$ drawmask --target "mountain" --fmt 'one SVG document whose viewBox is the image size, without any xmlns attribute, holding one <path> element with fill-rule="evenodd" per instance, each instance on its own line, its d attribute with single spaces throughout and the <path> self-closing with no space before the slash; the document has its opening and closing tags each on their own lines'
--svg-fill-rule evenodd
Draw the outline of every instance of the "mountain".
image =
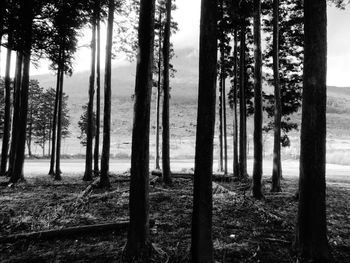
<svg viewBox="0 0 350 263">
<path fill-rule="evenodd" d="M 171 96 L 175 99 L 185 99 L 196 100 L 197 93 L 198 67 L 198 50 L 188 48 L 188 49 L 175 50 L 176 54 L 172 62 L 176 71 L 175 78 L 171 79 Z M 114 97 L 119 97 L 123 98 L 127 97 L 131 97 L 134 91 L 134 83 L 135 79 L 136 63 L 130 63 L 126 62 L 119 65 L 114 65 L 112 71 L 112 93 Z M 77 98 L 85 98 L 87 101 L 88 95 L 88 89 L 90 72 L 85 71 L 75 73 L 70 77 L 66 77 L 64 81 L 64 90 L 72 99 Z M 32 76 L 32 78 L 39 80 L 41 86 L 45 88 L 51 87 L 55 87 L 56 79 L 55 74 L 46 74 L 44 75 L 40 75 Z M 103 69 L 101 73 L 102 75 L 102 89 L 103 87 Z"/>
</svg>

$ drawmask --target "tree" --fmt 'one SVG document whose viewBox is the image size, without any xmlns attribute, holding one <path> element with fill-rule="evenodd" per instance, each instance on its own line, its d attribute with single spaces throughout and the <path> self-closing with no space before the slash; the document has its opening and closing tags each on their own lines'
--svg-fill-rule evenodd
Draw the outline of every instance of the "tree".
<svg viewBox="0 0 350 263">
<path fill-rule="evenodd" d="M 19 50 L 23 59 L 23 69 L 19 92 L 15 95 L 18 97 L 19 107 L 17 107 L 17 113 L 14 113 L 18 116 L 17 121 L 13 125 L 14 129 L 18 130 L 16 136 L 13 140 L 16 140 L 13 155 L 14 157 L 12 166 L 10 166 L 13 170 L 9 171 L 10 179 L 10 183 L 17 183 L 23 176 L 23 168 L 25 153 L 26 127 L 27 123 L 28 101 L 29 79 L 29 73 L 31 53 L 32 43 L 32 28 L 34 16 L 34 0 L 27 0 L 29 1 L 20 2 L 19 5 L 20 23 L 19 27 L 22 35 Z"/>
<path fill-rule="evenodd" d="M 214 262 L 213 257 L 212 230 L 212 187 L 213 145 L 215 121 L 216 82 L 217 60 L 217 11 L 218 5 L 217 1 L 206 0 L 202 0 L 200 28 L 199 73 L 199 84 L 198 107 L 196 139 L 195 161 L 194 190 L 191 241 L 191 252 L 192 262 Z"/>
<path fill-rule="evenodd" d="M 169 185 L 173 183 L 172 182 L 170 171 L 170 153 L 169 130 L 169 100 L 170 96 L 169 77 L 170 46 L 171 21 L 171 16 L 172 2 L 171 0 L 167 0 L 166 5 L 166 21 L 164 31 L 163 57 L 164 64 L 163 71 L 163 92 L 164 90 L 163 107 L 162 122 L 163 126 L 162 141 L 162 165 L 163 179 L 164 183 Z"/>
<path fill-rule="evenodd" d="M 271 192 L 278 192 L 281 190 L 280 181 L 282 176 L 281 157 L 281 112 L 282 114 L 281 100 L 279 74 L 279 0 L 274 0 L 273 3 L 273 55 L 274 89 L 275 102 L 274 125 L 274 142 L 273 161 L 272 184 Z"/>
<path fill-rule="evenodd" d="M 103 142 L 102 151 L 101 162 L 100 187 L 110 187 L 109 176 L 109 169 L 110 147 L 110 136 L 111 114 L 111 59 L 112 55 L 113 35 L 113 27 L 115 4 L 115 0 L 109 0 L 108 5 L 108 22 L 107 33 L 106 52 L 105 67 L 104 100 L 104 111 L 103 134 Z"/>
<path fill-rule="evenodd" d="M 100 96 L 101 92 L 101 73 L 100 69 L 101 55 L 101 32 L 100 28 L 101 16 L 101 4 L 100 0 L 96 0 L 96 8 L 98 8 L 97 13 L 98 13 L 97 17 L 96 26 L 97 33 L 96 42 L 96 54 L 97 52 L 96 61 L 96 130 L 95 137 L 94 160 L 94 173 L 98 175 L 99 169 L 99 161 L 100 153 L 99 155 L 100 141 L 100 111 L 101 113 L 100 106 L 101 100 Z"/>
<path fill-rule="evenodd" d="M 85 148 L 86 147 L 87 141 L 87 130 L 89 129 L 88 126 L 88 104 L 84 105 L 82 107 L 83 112 L 78 123 L 78 127 L 80 128 L 80 134 L 77 138 L 80 140 L 81 146 L 82 144 Z M 92 130 L 92 135 L 95 136 L 96 131 L 96 127 L 97 126 L 93 125 Z M 96 123 L 96 114 L 93 114 L 92 119 L 93 117 L 93 122 Z"/>
<path fill-rule="evenodd" d="M 304 64 L 302 114 L 300 160 L 299 199 L 295 244 L 301 258 L 306 261 L 311 262 L 330 262 L 330 253 L 327 238 L 326 213 L 326 183 L 325 179 L 326 145 L 326 103 L 327 97 L 326 93 L 327 57 L 327 5 L 325 0 L 310 0 L 304 2 L 304 13 L 305 17 L 304 24 L 305 35 L 304 54 Z"/>
<path fill-rule="evenodd" d="M 138 36 L 139 45 L 138 60 L 136 71 L 134 117 L 132 139 L 131 170 L 130 193 L 129 197 L 130 221 L 128 235 L 128 239 L 125 250 L 125 255 L 130 261 L 139 259 L 145 261 L 149 258 L 150 248 L 149 223 L 149 139 L 151 94 L 152 84 L 153 51 L 154 41 L 154 24 L 155 4 L 155 0 L 141 0 L 140 5 Z"/>
<path fill-rule="evenodd" d="M 262 113 L 262 62 L 261 39 L 261 0 L 254 0 L 254 42 L 255 50 L 254 55 L 255 59 L 254 76 L 255 74 L 254 89 L 254 109 L 255 107 L 254 116 L 254 155 L 253 178 L 253 196 L 257 199 L 261 199 L 263 196 L 261 186 L 262 181 L 263 165 L 262 125 L 263 114 Z"/>
<path fill-rule="evenodd" d="M 86 148 L 85 167 L 85 171 L 83 179 L 85 181 L 91 181 L 92 179 L 93 168 L 92 167 L 92 158 L 93 158 L 92 154 L 93 150 L 93 136 L 94 138 L 93 131 L 94 127 L 93 112 L 93 106 L 94 96 L 95 88 L 94 90 L 95 80 L 96 54 L 96 32 L 98 11 L 96 7 L 94 9 L 91 20 L 92 33 L 91 46 L 91 69 L 89 81 L 89 97 L 87 111 L 87 119 L 86 142 Z M 97 1 L 94 1 L 96 6 Z"/>
<path fill-rule="evenodd" d="M 5 98 L 4 104 L 5 104 L 4 112 L 3 139 L 2 144 L 1 159 L 0 176 L 5 175 L 7 166 L 8 153 L 9 149 L 10 132 L 11 126 L 11 80 L 10 76 L 11 60 L 11 52 L 12 54 L 11 45 L 12 38 L 11 34 L 8 34 L 8 42 L 6 60 L 5 81 L 4 80 Z"/>
<path fill-rule="evenodd" d="M 240 117 L 239 148 L 239 166 L 240 170 L 239 175 L 241 179 L 248 178 L 247 169 L 247 145 L 246 122 L 246 98 L 245 94 L 246 88 L 246 19 L 243 13 L 242 15 L 241 13 L 240 24 L 240 78 L 239 76 L 240 82 L 239 89 Z"/>
<path fill-rule="evenodd" d="M 234 113 L 234 118 L 233 123 L 234 121 L 233 153 L 233 175 L 236 177 L 240 176 L 239 175 L 239 171 L 238 152 L 238 126 L 237 105 L 237 94 L 238 80 L 237 82 L 238 76 L 237 68 L 238 66 L 238 47 L 237 45 L 238 41 L 237 26 L 235 26 L 234 33 L 234 50 L 233 59 L 234 67 L 233 65 L 234 70 L 233 75 L 233 91 L 232 89 L 233 95 L 232 97 L 233 101 L 232 106 Z"/>
</svg>

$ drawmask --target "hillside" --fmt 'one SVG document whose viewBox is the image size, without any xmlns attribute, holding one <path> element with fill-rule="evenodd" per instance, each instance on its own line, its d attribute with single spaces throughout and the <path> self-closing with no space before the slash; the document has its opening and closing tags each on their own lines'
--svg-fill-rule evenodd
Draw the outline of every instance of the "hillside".
<svg viewBox="0 0 350 263">
<path fill-rule="evenodd" d="M 172 85 L 171 96 L 175 99 L 191 99 L 196 100 L 197 90 L 196 92 L 197 79 L 198 51 L 191 49 L 182 49 L 177 51 L 173 61 L 174 68 L 176 69 L 175 78 L 171 80 L 171 87 Z M 136 64 L 135 62 L 131 63 L 126 62 L 120 65 L 114 65 L 112 71 L 112 90 L 113 96 L 122 98 L 131 97 L 134 91 L 134 87 Z M 88 99 L 89 72 L 87 71 L 73 73 L 72 77 L 66 77 L 64 81 L 64 91 L 68 94 L 71 99 L 80 98 Z M 43 75 L 32 76 L 32 78 L 38 79 L 41 85 L 46 88 L 49 87 L 55 87 L 56 78 L 54 74 L 47 74 Z M 103 84 L 103 70 L 102 72 L 102 86 Z"/>
</svg>

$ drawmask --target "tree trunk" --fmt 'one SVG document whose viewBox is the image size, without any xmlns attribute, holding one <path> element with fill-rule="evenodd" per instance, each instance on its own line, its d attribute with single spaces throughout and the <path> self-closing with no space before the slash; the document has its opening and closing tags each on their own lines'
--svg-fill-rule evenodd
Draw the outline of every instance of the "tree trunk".
<svg viewBox="0 0 350 263">
<path fill-rule="evenodd" d="M 222 79 L 220 75 L 219 80 L 219 99 L 218 97 L 219 105 L 219 164 L 218 169 L 221 173 L 223 170 L 223 116 L 222 97 Z"/>
<path fill-rule="evenodd" d="M 113 39 L 113 24 L 114 18 L 115 0 L 109 0 L 109 7 L 108 22 L 107 35 L 106 50 L 105 67 L 104 100 L 104 114 L 103 137 L 103 143 L 101 161 L 100 187 L 110 187 L 109 176 L 109 170 L 110 148 L 110 137 L 111 115 L 111 62 Z"/>
<path fill-rule="evenodd" d="M 138 59 L 136 73 L 134 116 L 132 139 L 131 174 L 129 203 L 130 215 L 130 225 L 128 233 L 128 238 L 125 253 L 128 258 L 143 261 L 148 260 L 150 249 L 149 220 L 149 139 L 151 94 L 152 84 L 153 52 L 154 42 L 154 24 L 155 0 L 141 0 L 140 5 L 140 13 L 138 35 L 139 45 Z"/>
<path fill-rule="evenodd" d="M 31 147 L 32 137 L 32 127 L 33 115 L 32 110 L 32 106 L 31 104 L 30 108 L 31 106 L 29 114 L 30 118 L 30 123 L 28 123 L 28 131 L 26 133 L 27 139 L 26 137 L 28 152 L 28 156 L 31 157 L 32 155 Z"/>
<path fill-rule="evenodd" d="M 162 123 L 163 127 L 162 140 L 162 162 L 163 180 L 165 184 L 170 185 L 172 184 L 172 180 L 170 170 L 170 154 L 169 117 L 169 101 L 170 95 L 169 72 L 170 50 L 170 36 L 171 12 L 172 2 L 171 0 L 167 0 L 166 5 L 166 21 L 164 34 L 163 55 L 163 61 L 164 65 L 163 70 L 163 90 L 164 94 L 163 99 L 163 106 Z"/>
<path fill-rule="evenodd" d="M 11 52 L 10 44 L 7 50 L 6 60 L 5 81 L 5 106 L 4 127 L 3 139 L 2 144 L 1 161 L 0 176 L 1 176 L 5 175 L 7 166 L 8 155 L 9 147 L 10 134 L 11 124 L 11 81 L 10 77 L 11 59 Z"/>
<path fill-rule="evenodd" d="M 100 69 L 101 45 L 100 14 L 100 1 L 97 1 L 98 5 L 97 28 L 97 48 L 96 53 L 97 51 L 96 72 L 96 131 L 95 138 L 94 159 L 94 173 L 97 174 L 99 173 L 99 155 L 100 135 L 100 118 L 101 112 L 100 107 L 101 100 L 100 96 L 101 92 L 101 73 Z"/>
<path fill-rule="evenodd" d="M 216 79 L 217 65 L 217 14 L 218 4 L 217 0 L 202 0 L 200 28 L 199 72 L 199 84 L 198 107 L 196 139 L 195 162 L 194 189 L 191 241 L 191 254 L 192 262 L 214 262 L 213 255 L 212 230 L 212 190 L 213 156 L 213 143 L 215 128 Z"/>
<path fill-rule="evenodd" d="M 20 14 L 21 20 L 20 22 L 22 30 L 23 56 L 23 72 L 21 84 L 21 92 L 17 95 L 20 96 L 20 110 L 18 122 L 18 131 L 16 147 L 15 152 L 14 165 L 12 170 L 10 174 L 10 183 L 16 183 L 23 178 L 23 168 L 25 156 L 26 127 L 27 125 L 28 100 L 29 82 L 29 77 L 31 52 L 32 38 L 32 31 L 34 2 L 33 0 L 29 0 L 21 3 L 20 8 Z"/>
<path fill-rule="evenodd" d="M 246 22 L 244 17 L 241 18 L 240 35 L 240 87 L 239 91 L 240 101 L 240 132 L 239 137 L 240 135 L 239 144 L 239 157 L 240 179 L 244 179 L 248 178 L 247 169 L 247 145 L 246 122 L 246 102 L 245 89 L 246 67 L 246 57 L 245 53 L 246 45 Z"/>
<path fill-rule="evenodd" d="M 310 262 L 331 262 L 330 251 L 327 240 L 326 211 L 326 186 L 325 173 L 326 151 L 326 102 L 327 98 L 326 89 L 327 63 L 327 6 L 325 0 L 310 0 L 304 2 L 304 29 L 305 33 L 304 54 L 304 79 L 302 109 L 301 142 L 300 157 L 299 201 L 296 231 L 296 247 L 302 260 Z"/>
<path fill-rule="evenodd" d="M 255 48 L 254 53 L 255 58 L 254 79 L 255 77 L 254 84 L 254 154 L 253 177 L 253 194 L 254 198 L 259 199 L 263 198 L 262 189 L 263 157 L 262 127 L 262 121 L 263 117 L 262 108 L 262 62 L 261 39 L 261 0 L 254 0 L 254 44 Z"/>
<path fill-rule="evenodd" d="M 13 114 L 11 140 L 9 166 L 7 175 L 10 176 L 13 170 L 15 160 L 17 143 L 18 141 L 18 134 L 20 108 L 20 101 L 21 85 L 22 79 L 23 59 L 23 55 L 21 52 L 17 51 L 16 58 L 16 68 L 15 72 L 14 91 L 14 97 L 13 108 L 14 106 Z"/>
<path fill-rule="evenodd" d="M 156 167 L 154 167 L 158 170 L 160 170 L 160 153 L 159 148 L 160 142 L 159 144 L 160 130 L 160 111 L 161 91 L 161 78 L 162 58 L 162 28 L 161 24 L 162 14 L 161 10 L 159 10 L 159 37 L 158 58 L 158 72 L 157 91 L 156 112 L 156 154 L 155 163 Z"/>
<path fill-rule="evenodd" d="M 55 180 L 61 180 L 61 170 L 60 166 L 61 152 L 61 148 L 62 128 L 62 113 L 63 93 L 64 72 L 64 66 L 62 61 L 62 66 L 60 64 L 61 69 L 60 70 L 60 79 L 59 84 L 60 82 L 59 89 L 58 103 L 57 114 L 57 138 L 56 157 L 55 172 L 54 177 L 55 175 Z M 64 60 L 64 53 L 62 56 L 62 60 L 63 62 Z"/>
<path fill-rule="evenodd" d="M 282 176 L 281 161 L 281 117 L 282 113 L 281 102 L 280 88 L 279 71 L 279 0 L 274 0 L 273 5 L 273 57 L 274 91 L 275 101 L 274 124 L 274 137 L 273 160 L 272 183 L 272 192 L 277 192 L 281 191 L 280 181 Z"/>
<path fill-rule="evenodd" d="M 56 87 L 56 91 L 55 102 L 53 112 L 52 134 L 52 143 L 50 161 L 50 169 L 48 174 L 52 176 L 54 176 L 55 172 L 54 171 L 55 168 L 56 152 L 57 138 L 56 140 L 57 122 L 57 113 L 58 109 L 59 93 L 60 87 L 61 71 L 60 67 L 58 67 L 57 74 Z M 59 57 L 61 57 L 62 50 L 60 53 Z"/>
<path fill-rule="evenodd" d="M 94 127 L 93 118 L 93 111 L 94 91 L 95 77 L 96 55 L 96 13 L 94 13 L 92 21 L 92 29 L 91 52 L 91 69 L 89 81 L 89 99 L 87 111 L 87 130 L 86 149 L 85 168 L 85 172 L 83 178 L 84 181 L 91 181 L 93 178 L 93 169 L 92 164 L 93 158 L 92 154 L 93 148 L 93 131 Z"/>
<path fill-rule="evenodd" d="M 237 72 L 238 54 L 238 49 L 237 44 L 238 40 L 237 31 L 237 27 L 235 27 L 234 32 L 234 84 L 234 88 L 233 86 L 234 91 L 233 100 L 234 120 L 234 126 L 233 147 L 233 173 L 235 177 L 239 177 L 239 171 L 238 152 L 238 126 L 237 105 L 237 80 L 238 76 Z"/>
<path fill-rule="evenodd" d="M 223 68 L 222 79 L 222 105 L 223 113 L 222 111 L 223 117 L 223 135 L 224 141 L 223 139 L 224 153 L 224 174 L 227 175 L 228 173 L 227 151 L 227 126 L 226 107 L 226 85 L 225 68 Z"/>
</svg>

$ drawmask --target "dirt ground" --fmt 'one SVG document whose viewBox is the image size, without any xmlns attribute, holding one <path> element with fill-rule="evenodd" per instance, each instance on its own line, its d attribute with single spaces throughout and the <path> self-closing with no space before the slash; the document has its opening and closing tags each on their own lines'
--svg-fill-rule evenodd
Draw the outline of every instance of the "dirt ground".
<svg viewBox="0 0 350 263">
<path fill-rule="evenodd" d="M 283 192 L 278 194 L 269 193 L 270 181 L 264 181 L 265 200 L 256 202 L 251 196 L 249 182 L 245 183 L 231 182 L 218 184 L 231 191 L 214 188 L 213 237 L 216 262 L 295 262 L 296 258 L 292 248 L 297 207 L 297 202 L 294 197 L 297 187 L 297 178 L 288 178 L 282 181 Z M 98 224 L 118 221 L 128 218 L 128 182 L 117 182 L 122 175 L 112 177 L 112 188 L 108 191 L 95 189 L 83 198 L 78 197 L 88 185 L 76 177 L 69 177 L 58 183 L 47 176 L 29 178 L 25 183 L 21 183 L 14 188 L 0 186 L 0 237 L 12 234 L 70 227 L 74 226 Z M 176 179 L 172 188 L 166 188 L 159 183 L 151 186 L 150 203 L 150 216 L 156 222 L 151 229 L 151 238 L 155 251 L 152 262 L 189 262 L 192 201 L 192 179 Z M 47 241 L 41 240 L 20 240 L 10 243 L 0 243 L 0 262 L 121 262 L 121 254 L 126 241 L 126 231 L 110 231 Z M 349 188 L 343 187 L 341 182 L 334 181 L 327 186 L 327 203 L 329 242 L 335 262 L 350 262 L 350 219 Z M 0 178 L 0 182 L 4 182 L 6 178 Z"/>
</svg>

